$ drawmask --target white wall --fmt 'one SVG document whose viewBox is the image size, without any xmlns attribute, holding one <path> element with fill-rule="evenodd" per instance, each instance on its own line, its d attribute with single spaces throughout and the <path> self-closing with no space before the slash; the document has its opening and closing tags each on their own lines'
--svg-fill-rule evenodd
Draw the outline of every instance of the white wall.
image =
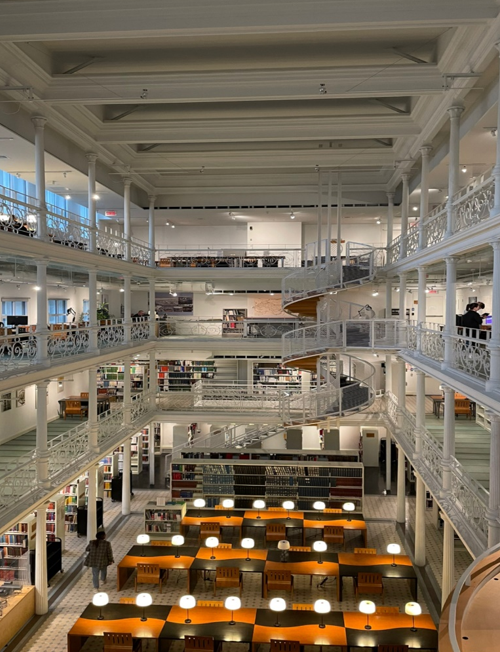
<svg viewBox="0 0 500 652">
<path fill-rule="evenodd" d="M 212 248 L 216 249 L 236 247 L 244 247 L 247 243 L 247 228 L 246 224 L 222 226 L 182 226 L 177 223 L 175 229 L 165 226 L 157 226 L 155 230 L 156 249 L 175 248 L 186 248 L 186 245 L 200 249 Z M 149 238 L 148 227 L 133 227 L 133 236 L 147 242 Z M 164 221 L 177 222 L 179 220 L 171 219 Z"/>
<path fill-rule="evenodd" d="M 35 283 L 31 284 L 21 284 L 19 290 L 16 284 L 8 283 L 2 283 L 0 287 L 0 299 L 26 299 L 28 302 L 28 320 L 30 324 L 36 323 L 37 312 L 36 307 L 37 293 L 34 289 Z M 83 300 L 88 298 L 88 288 L 76 287 L 59 288 L 55 287 L 48 287 L 47 292 L 48 299 L 67 299 L 67 307 L 72 307 L 76 312 L 76 321 L 80 320 L 83 308 Z"/>
<path fill-rule="evenodd" d="M 340 449 L 353 449 L 358 450 L 359 445 L 360 431 L 360 426 L 340 426 Z"/>
<path fill-rule="evenodd" d="M 342 240 L 370 245 L 376 247 L 385 247 L 387 238 L 386 224 L 377 225 L 374 218 L 373 224 L 357 223 L 343 223 L 341 234 Z M 306 224 L 303 229 L 304 233 L 304 244 L 306 244 L 317 241 L 317 228 L 316 224 Z M 335 216 L 332 221 L 332 238 L 336 240 L 337 230 Z M 322 239 L 326 239 L 327 233 L 326 228 L 326 224 L 322 224 Z M 345 243 L 341 254 L 345 254 Z M 331 251 L 335 252 L 335 245 Z M 346 208 L 346 215 L 348 213 Z M 396 237 L 397 233 L 393 235 Z"/>
<path fill-rule="evenodd" d="M 300 222 L 291 222 L 253 223 L 247 225 L 247 240 L 249 245 L 278 246 L 286 245 L 300 247 L 302 236 L 302 226 Z"/>
</svg>

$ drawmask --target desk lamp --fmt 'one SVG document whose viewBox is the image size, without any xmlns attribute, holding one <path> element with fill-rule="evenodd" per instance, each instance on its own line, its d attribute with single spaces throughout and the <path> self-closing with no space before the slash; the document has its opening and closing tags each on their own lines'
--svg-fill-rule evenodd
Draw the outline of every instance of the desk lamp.
<svg viewBox="0 0 500 652">
<path fill-rule="evenodd" d="M 280 540 L 277 545 L 278 548 L 281 552 L 281 561 L 285 563 L 288 559 L 288 553 L 290 548 L 290 544 L 288 540 Z"/>
<path fill-rule="evenodd" d="M 235 625 L 234 616 L 234 611 L 241 609 L 241 601 L 239 597 L 231 596 L 225 599 L 225 608 L 231 611 L 231 621 L 227 624 L 231 625 Z"/>
<path fill-rule="evenodd" d="M 409 631 L 416 632 L 418 628 L 415 628 L 415 617 L 421 615 L 422 611 L 421 607 L 418 603 L 414 602 L 410 602 L 405 605 L 405 614 L 412 616 L 412 626 Z"/>
<path fill-rule="evenodd" d="M 263 518 L 260 515 L 260 510 L 261 510 L 265 509 L 266 505 L 265 501 L 260 499 L 253 501 L 253 508 L 257 510 L 257 514 L 256 518 L 259 519 Z"/>
<path fill-rule="evenodd" d="M 319 540 L 320 541 L 315 541 L 313 544 L 313 549 L 314 551 L 319 553 L 319 557 L 318 564 L 322 564 L 323 562 L 321 556 L 321 554 L 327 550 L 327 543 Z"/>
<path fill-rule="evenodd" d="M 175 558 L 180 558 L 179 547 L 185 544 L 185 539 L 183 535 L 178 534 L 173 536 L 171 541 L 173 546 L 176 547 L 176 551 Z"/>
<path fill-rule="evenodd" d="M 144 546 L 150 543 L 150 536 L 147 534 L 141 534 L 139 535 L 138 535 L 136 540 L 137 544 L 141 545 L 142 546 L 141 553 L 142 558 L 143 556 L 144 558 L 145 554 Z"/>
<path fill-rule="evenodd" d="M 401 548 L 399 544 L 395 543 L 392 543 L 387 546 L 387 552 L 393 556 L 393 562 L 391 565 L 392 567 L 396 567 L 397 565 L 395 561 L 395 555 L 396 555 L 400 554 L 401 550 Z"/>
<path fill-rule="evenodd" d="M 235 508 L 234 507 L 234 500 L 232 499 L 224 499 L 222 503 L 223 508 L 227 510 Z M 226 514 L 226 518 L 231 518 L 231 516 L 230 514 Z"/>
<path fill-rule="evenodd" d="M 93 605 L 99 607 L 99 613 L 98 620 L 103 620 L 104 618 L 102 614 L 102 607 L 109 603 L 109 595 L 105 592 L 100 592 L 93 595 L 92 601 Z"/>
<path fill-rule="evenodd" d="M 205 499 L 201 498 L 198 498 L 194 500 L 193 505 L 195 508 L 200 509 L 205 507 L 206 506 L 206 502 Z M 198 516 L 199 517 L 201 517 L 201 513 L 199 511 Z"/>
<path fill-rule="evenodd" d="M 322 599 L 317 599 L 314 604 L 314 611 L 321 615 L 320 621 L 319 628 L 325 628 L 324 619 L 324 614 L 330 613 L 331 609 L 331 606 L 328 600 Z"/>
<path fill-rule="evenodd" d="M 286 609 L 286 601 L 282 598 L 274 598 L 270 600 L 269 606 L 272 611 L 276 612 L 276 618 L 275 627 L 280 627 L 279 618 L 279 613 Z"/>
<path fill-rule="evenodd" d="M 146 607 L 150 606 L 153 602 L 152 597 L 149 593 L 139 593 L 136 598 L 136 605 L 144 610 L 141 619 L 142 623 L 143 622 L 147 621 L 147 616 L 146 618 L 145 611 Z"/>
<path fill-rule="evenodd" d="M 184 622 L 188 624 L 192 622 L 189 616 L 189 610 L 194 608 L 196 605 L 196 598 L 191 595 L 183 595 L 179 601 L 179 605 L 181 608 L 186 610 L 186 618 Z"/>
<path fill-rule="evenodd" d="M 367 600 L 362 600 L 359 605 L 359 611 L 367 616 L 367 623 L 364 628 L 367 630 L 371 630 L 371 626 L 369 624 L 369 615 L 375 613 L 376 609 L 376 606 L 374 602 Z"/>
<path fill-rule="evenodd" d="M 214 554 L 214 548 L 216 548 L 219 544 L 219 540 L 216 536 L 212 536 L 207 538 L 205 543 L 207 547 L 211 548 L 211 555 L 210 559 L 212 560 L 216 559 L 215 555 Z"/>
<path fill-rule="evenodd" d="M 288 511 L 287 519 L 290 519 L 290 510 L 293 510 L 295 507 L 295 505 L 293 501 L 287 500 L 282 503 L 282 507 Z"/>
<path fill-rule="evenodd" d="M 254 539 L 250 538 L 243 538 L 241 542 L 241 547 L 247 551 L 247 556 L 245 560 L 246 561 L 250 561 L 250 550 L 255 547 L 255 543 Z"/>
<path fill-rule="evenodd" d="M 347 521 L 350 522 L 350 520 L 351 522 L 350 513 L 355 511 L 356 508 L 353 502 L 347 502 L 342 505 L 343 510 L 347 512 L 348 512 L 348 516 Z"/>
</svg>

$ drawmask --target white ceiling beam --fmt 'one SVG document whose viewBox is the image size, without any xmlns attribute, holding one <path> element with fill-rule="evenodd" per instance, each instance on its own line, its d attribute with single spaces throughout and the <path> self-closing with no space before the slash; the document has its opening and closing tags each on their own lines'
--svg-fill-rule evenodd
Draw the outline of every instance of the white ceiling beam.
<svg viewBox="0 0 500 652">
<path fill-rule="evenodd" d="M 88 104 L 128 104 L 137 102 L 144 88 L 148 88 L 148 97 L 142 104 L 240 101 L 251 101 L 275 99 L 298 100 L 319 96 L 319 83 L 325 84 L 328 94 L 324 96 L 324 101 L 340 98 L 417 96 L 442 93 L 442 78 L 439 68 L 433 64 L 414 65 L 410 64 L 394 65 L 381 71 L 379 66 L 358 66 L 338 68 L 324 68 L 284 70 L 272 69 L 273 62 L 269 61 L 270 69 L 262 70 L 218 72 L 201 71 L 188 73 L 134 74 L 123 73 L 87 75 L 56 75 L 44 92 L 43 100 L 54 104 L 84 102 Z"/>
<path fill-rule="evenodd" d="M 365 115 L 324 118 L 307 117 L 302 119 L 290 119 L 284 118 L 235 120 L 159 121 L 106 124 L 96 135 L 96 141 L 100 143 L 179 143 L 265 141 L 290 141 L 318 139 L 352 138 L 378 138 L 417 135 L 421 129 L 414 123 L 410 116 L 392 114 L 388 116 Z"/>
<path fill-rule="evenodd" d="M 204 0 L 123 0 L 117 5 L 116 0 L 89 0 L 69 3 L 58 0 L 28 0 L 20 2 L 6 0 L 2 5 L 2 19 L 0 23 L 0 41 L 22 41 L 112 38 L 131 38 L 159 36 L 242 34 L 248 33 L 311 32 L 330 30 L 343 31 L 347 30 L 450 26 L 485 22 L 497 16 L 499 10 L 495 0 L 420 0 L 416 2 L 396 0 L 337 0 L 333 2 L 314 0 L 292 3 L 288 0 L 270 0 L 263 2 L 256 0 L 219 0 L 215 3 Z"/>
</svg>

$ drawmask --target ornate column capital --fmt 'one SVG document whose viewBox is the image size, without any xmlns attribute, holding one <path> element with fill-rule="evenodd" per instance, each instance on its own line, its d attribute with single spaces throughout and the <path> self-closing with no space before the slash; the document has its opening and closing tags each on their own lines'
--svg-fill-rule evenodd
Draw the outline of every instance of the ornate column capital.
<svg viewBox="0 0 500 652">
<path fill-rule="evenodd" d="M 47 389 L 51 381 L 49 380 L 43 380 L 41 381 L 36 382 L 36 385 L 37 389 Z"/>
<path fill-rule="evenodd" d="M 410 174 L 406 172 L 405 172 L 403 173 L 402 173 L 401 177 L 403 184 L 407 184 L 409 180 L 410 176 Z"/>
<path fill-rule="evenodd" d="M 464 106 L 459 104 L 454 104 L 447 109 L 448 114 L 449 112 L 450 119 L 455 119 L 460 117 L 464 110 Z"/>
<path fill-rule="evenodd" d="M 44 127 L 47 122 L 48 121 L 46 117 L 36 115 L 38 116 L 32 116 L 31 119 L 34 125 L 39 128 L 44 128 Z"/>
<path fill-rule="evenodd" d="M 433 149 L 431 145 L 427 144 L 425 145 L 423 145 L 420 149 L 420 151 L 422 158 L 428 158 L 432 150 Z"/>
<path fill-rule="evenodd" d="M 402 272 L 398 274 L 400 280 L 406 280 L 408 272 Z"/>
<path fill-rule="evenodd" d="M 156 195 L 148 195 L 148 199 L 150 204 L 150 207 L 154 207 L 154 204 L 157 198 Z"/>
<path fill-rule="evenodd" d="M 442 390 L 445 394 L 449 393 L 453 393 L 454 396 L 455 392 L 455 389 L 451 387 L 444 385 L 442 386 Z"/>
<path fill-rule="evenodd" d="M 496 239 L 494 239 L 490 244 L 495 252 L 500 250 L 500 239 L 498 238 Z"/>
<path fill-rule="evenodd" d="M 387 192 L 386 195 L 390 203 L 393 202 L 395 196 L 395 192 Z"/>
<path fill-rule="evenodd" d="M 419 376 L 424 376 L 426 375 L 425 372 L 419 369 L 416 370 L 416 375 Z"/>
<path fill-rule="evenodd" d="M 86 157 L 89 162 L 90 163 L 94 163 L 97 161 L 98 157 L 99 156 L 95 153 L 89 152 L 90 153 L 86 153 Z"/>
<path fill-rule="evenodd" d="M 448 256 L 444 258 L 444 259 L 447 266 L 456 265 L 457 261 L 457 258 L 453 256 Z"/>
<path fill-rule="evenodd" d="M 123 177 L 123 181 L 124 187 L 130 187 L 132 183 L 132 179 L 129 177 Z"/>
</svg>

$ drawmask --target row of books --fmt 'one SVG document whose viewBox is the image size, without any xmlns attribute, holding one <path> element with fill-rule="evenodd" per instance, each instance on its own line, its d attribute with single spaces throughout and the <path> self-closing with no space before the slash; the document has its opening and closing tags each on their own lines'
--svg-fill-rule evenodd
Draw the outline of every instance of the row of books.
<svg viewBox="0 0 500 652">
<path fill-rule="evenodd" d="M 181 521 L 182 517 L 180 511 L 165 511 L 145 510 L 145 519 L 149 521 L 149 520 L 162 521 Z"/>
</svg>

